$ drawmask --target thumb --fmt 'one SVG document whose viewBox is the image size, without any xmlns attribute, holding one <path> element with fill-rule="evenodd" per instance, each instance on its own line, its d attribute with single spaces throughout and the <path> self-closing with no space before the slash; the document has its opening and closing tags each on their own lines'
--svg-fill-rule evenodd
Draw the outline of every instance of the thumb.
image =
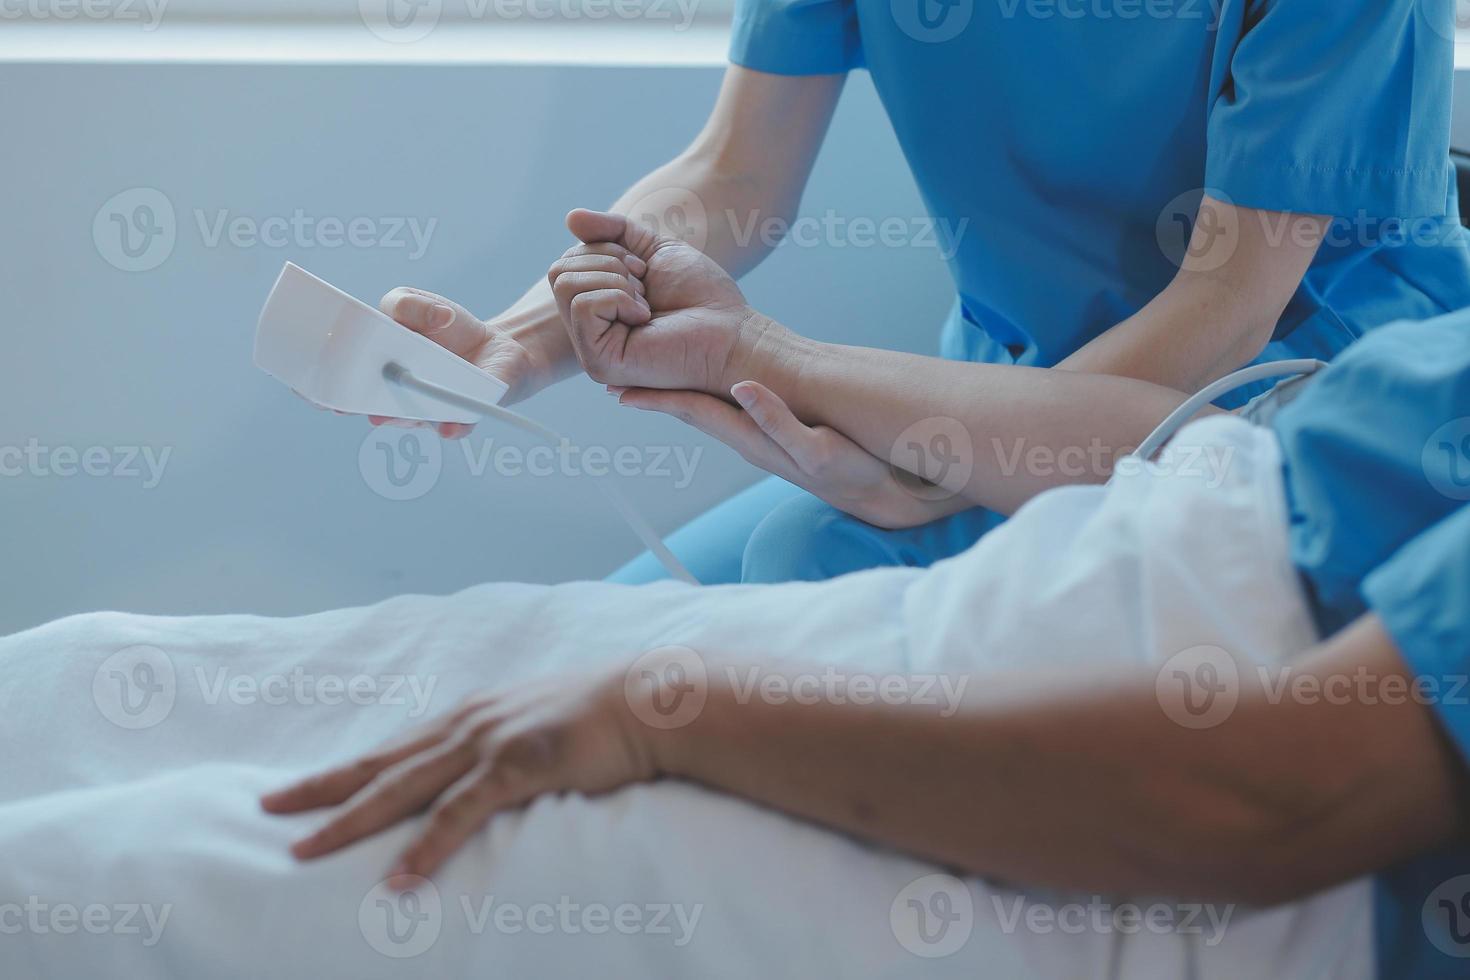
<svg viewBox="0 0 1470 980">
<path fill-rule="evenodd" d="M 655 230 L 634 219 L 618 213 L 576 209 L 568 214 L 566 221 L 568 229 L 581 241 L 586 244 L 609 242 L 620 244 L 645 261 L 649 259 L 660 237 Z"/>
<path fill-rule="evenodd" d="M 576 209 L 567 214 L 566 223 L 569 230 L 581 241 L 588 244 L 600 242 L 619 242 L 623 236 L 629 220 L 623 215 L 610 212 L 602 212 L 585 209 Z"/>
<path fill-rule="evenodd" d="M 483 323 L 458 304 L 437 295 L 408 287 L 397 287 L 383 297 L 379 305 L 380 310 L 404 326 L 425 336 L 460 356 L 465 356 L 485 340 L 486 329 Z"/>
<path fill-rule="evenodd" d="M 779 446 L 805 471 L 810 471 L 815 462 L 815 432 L 798 419 L 782 399 L 767 387 L 752 381 L 744 381 L 732 386 L 731 394 L 744 411 L 768 437 Z"/>
</svg>

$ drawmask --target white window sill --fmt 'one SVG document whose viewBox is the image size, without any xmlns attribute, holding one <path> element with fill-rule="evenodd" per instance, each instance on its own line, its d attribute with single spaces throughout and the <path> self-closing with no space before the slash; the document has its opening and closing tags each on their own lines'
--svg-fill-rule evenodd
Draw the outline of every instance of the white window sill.
<svg viewBox="0 0 1470 980">
<path fill-rule="evenodd" d="M 441 23 L 427 36 L 405 44 L 381 40 L 360 22 L 224 22 L 164 20 L 151 30 L 136 22 L 6 22 L 0 25 L 0 63 L 387 64 L 458 65 L 503 64 L 644 66 L 720 66 L 726 62 L 729 28 L 722 20 L 697 20 L 680 27 L 676 5 L 672 7 L 672 21 L 627 23 L 514 21 Z"/>
<path fill-rule="evenodd" d="M 242 22 L 165 19 L 151 30 L 137 22 L 99 21 L 0 21 L 0 63 L 46 63 L 433 64 L 656 65 L 719 66 L 726 62 L 729 24 L 717 19 L 698 19 L 681 28 L 677 4 L 670 7 L 673 22 L 592 22 L 484 21 L 440 24 L 428 37 L 409 43 L 393 43 L 379 38 L 360 22 L 262 21 Z M 1470 72 L 1470 31 L 1461 31 L 1455 50 L 1456 73 Z M 144 11 L 147 5 L 137 2 L 132 8 Z"/>
</svg>

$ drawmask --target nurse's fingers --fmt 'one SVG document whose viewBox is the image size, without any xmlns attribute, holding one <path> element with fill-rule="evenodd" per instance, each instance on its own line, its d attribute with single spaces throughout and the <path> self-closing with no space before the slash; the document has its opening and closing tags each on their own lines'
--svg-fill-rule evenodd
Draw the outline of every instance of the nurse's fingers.
<svg viewBox="0 0 1470 980">
<path fill-rule="evenodd" d="M 654 411 L 672 416 L 729 446 L 754 465 L 790 480 L 798 474 L 798 468 L 790 456 L 768 437 L 747 413 L 718 398 L 701 392 L 639 388 L 610 388 L 610 392 L 618 394 L 620 404 L 646 411 Z"/>
<path fill-rule="evenodd" d="M 821 448 L 818 434 L 799 420 L 780 397 L 760 383 L 745 381 L 732 386 L 731 394 L 758 427 L 789 455 L 804 472 L 815 472 Z"/>
<path fill-rule="evenodd" d="M 409 287 L 397 287 L 384 295 L 378 306 L 381 311 L 408 328 L 427 337 L 457 354 L 465 356 L 484 343 L 487 337 L 487 329 L 484 324 L 461 306 L 441 296 Z"/>
</svg>

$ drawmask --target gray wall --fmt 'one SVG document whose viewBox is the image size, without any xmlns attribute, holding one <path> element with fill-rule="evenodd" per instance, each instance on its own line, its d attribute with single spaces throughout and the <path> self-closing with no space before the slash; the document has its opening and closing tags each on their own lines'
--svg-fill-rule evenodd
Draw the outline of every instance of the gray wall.
<svg viewBox="0 0 1470 980">
<path fill-rule="evenodd" d="M 39 462 L 0 457 L 17 475 L 0 476 L 0 634 L 78 611 L 106 608 L 163 613 L 237 611 L 289 614 L 370 601 L 404 591 L 446 592 L 489 579 L 551 581 L 602 576 L 636 551 L 637 543 L 587 485 L 566 477 L 471 475 L 457 449 L 448 450 L 437 484 L 417 500 L 391 501 L 375 492 L 358 463 L 367 423 L 315 412 L 249 363 L 255 316 L 282 262 L 289 257 L 364 298 L 402 282 L 442 292 L 487 315 L 515 298 L 569 242 L 560 220 L 569 207 L 603 204 L 686 142 L 711 105 L 720 75 L 715 69 L 339 66 L 5 65 L 0 67 L 0 173 L 5 174 L 0 239 L 0 446 L 47 452 Z M 928 351 L 949 299 L 943 266 L 934 248 L 837 247 L 783 247 L 746 282 L 754 303 L 814 336 Z M 619 408 L 583 378 L 530 400 L 523 409 L 587 445 L 705 448 L 690 485 L 654 474 L 622 481 L 651 521 L 666 532 L 757 477 L 743 460 L 671 420 Z M 851 83 L 803 208 L 808 215 L 915 219 L 923 211 L 866 77 Z M 196 218 L 290 216 L 298 209 L 314 219 L 389 218 L 438 219 L 425 254 L 413 261 L 407 248 L 239 245 L 207 242 Z M 161 191 L 176 213 L 176 242 L 167 259 L 150 271 L 121 271 L 115 243 L 98 248 L 92 226 L 104 201 L 137 186 Z M 57 448 L 91 456 L 94 473 L 123 466 L 128 446 L 170 452 L 159 485 L 145 488 L 146 475 L 86 475 Z M 472 443 L 524 442 L 487 426 Z"/>
</svg>

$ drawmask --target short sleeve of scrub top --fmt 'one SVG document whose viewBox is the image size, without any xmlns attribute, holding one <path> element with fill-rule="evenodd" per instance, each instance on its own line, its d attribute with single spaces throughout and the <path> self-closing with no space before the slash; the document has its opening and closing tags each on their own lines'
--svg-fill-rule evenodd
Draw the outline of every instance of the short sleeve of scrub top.
<svg viewBox="0 0 1470 980">
<path fill-rule="evenodd" d="M 1443 216 L 1448 212 L 1453 174 L 1445 149 L 1450 123 L 1450 78 L 1453 59 L 1453 0 L 1252 0 L 1223 6 L 1245 23 L 1224 78 L 1216 64 L 1215 100 L 1209 119 L 1206 185 L 1239 206 L 1346 218 L 1409 219 Z"/>
<path fill-rule="evenodd" d="M 1450 516 L 1418 535 L 1391 559 L 1368 576 L 1362 587 L 1368 606 L 1378 614 L 1413 674 L 1445 695 L 1433 698 L 1442 724 L 1466 760 L 1470 764 L 1470 693 L 1465 680 L 1470 677 L 1470 504 L 1463 504 Z"/>
<path fill-rule="evenodd" d="M 1364 580 L 1364 596 L 1386 627 L 1448 738 L 1466 765 L 1470 766 L 1470 595 L 1470 504 L 1464 504 L 1450 516 L 1423 532 Z M 1380 977 L 1446 980 L 1465 977 L 1470 949 L 1470 849 L 1452 846 L 1380 876 L 1377 883 L 1376 932 Z"/>
<path fill-rule="evenodd" d="M 861 66 L 862 56 L 855 0 L 737 0 L 733 17 L 730 61 L 757 71 L 786 75 L 839 74 Z"/>
</svg>

